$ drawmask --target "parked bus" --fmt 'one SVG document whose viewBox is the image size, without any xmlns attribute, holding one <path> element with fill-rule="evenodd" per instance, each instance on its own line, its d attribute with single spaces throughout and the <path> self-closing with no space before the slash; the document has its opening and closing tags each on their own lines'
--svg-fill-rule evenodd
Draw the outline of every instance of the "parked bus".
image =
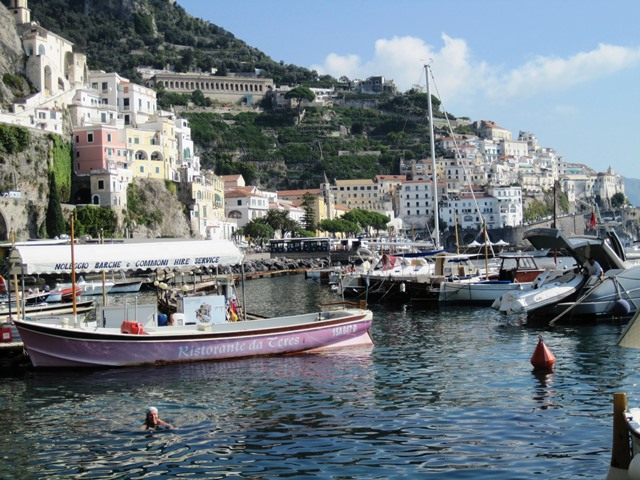
<svg viewBox="0 0 640 480">
<path fill-rule="evenodd" d="M 273 240 L 270 241 L 270 246 L 271 256 L 298 254 L 302 256 L 314 256 L 312 254 L 330 255 L 331 242 L 329 238 L 323 237 L 304 237 L 302 238 L 289 238 Z"/>
</svg>

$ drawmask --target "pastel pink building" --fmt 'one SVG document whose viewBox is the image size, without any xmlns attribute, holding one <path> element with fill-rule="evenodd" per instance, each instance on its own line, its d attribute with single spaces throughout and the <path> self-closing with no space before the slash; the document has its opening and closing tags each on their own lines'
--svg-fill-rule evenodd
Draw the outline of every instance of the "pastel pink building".
<svg viewBox="0 0 640 480">
<path fill-rule="evenodd" d="M 92 170 L 113 170 L 117 168 L 127 169 L 130 165 L 130 154 L 126 147 L 126 142 L 124 136 L 124 130 L 120 130 L 114 126 L 104 125 L 91 125 L 76 128 L 73 133 L 74 145 L 74 169 L 77 175 L 90 175 Z"/>
</svg>

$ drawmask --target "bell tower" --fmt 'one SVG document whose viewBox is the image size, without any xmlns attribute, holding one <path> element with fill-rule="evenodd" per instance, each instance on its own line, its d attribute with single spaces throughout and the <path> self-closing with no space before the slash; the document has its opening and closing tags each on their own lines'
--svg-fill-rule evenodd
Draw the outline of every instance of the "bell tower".
<svg viewBox="0 0 640 480">
<path fill-rule="evenodd" d="M 12 12 L 15 22 L 17 25 L 31 22 L 30 15 L 30 11 L 28 7 L 28 0 L 10 0 L 10 4 L 8 9 Z"/>
</svg>

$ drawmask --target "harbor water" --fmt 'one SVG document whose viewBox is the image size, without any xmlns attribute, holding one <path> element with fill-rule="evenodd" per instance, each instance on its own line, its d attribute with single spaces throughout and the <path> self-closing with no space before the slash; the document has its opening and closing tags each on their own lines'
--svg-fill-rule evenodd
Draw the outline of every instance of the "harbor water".
<svg viewBox="0 0 640 480">
<path fill-rule="evenodd" d="M 622 325 L 558 326 L 543 331 L 526 326 L 521 318 L 507 318 L 488 308 L 424 305 L 374 306 L 373 347 L 347 349 L 322 353 L 140 368 L 62 371 L 36 371 L 0 378 L 0 455 L 0 476 L 4 479 L 43 478 L 234 478 L 402 479 L 429 478 L 458 479 L 605 478 L 611 457 L 613 393 L 627 392 L 630 406 L 640 406 L 639 350 L 616 347 Z M 245 282 L 246 310 L 267 316 L 319 309 L 319 305 L 341 300 L 327 288 L 298 275 Z M 534 373 L 530 360 L 540 334 L 557 359 L 554 372 Z M 148 405 L 157 406 L 161 418 L 177 426 L 175 430 L 152 432 L 140 430 Z M 146 301 L 129 295 L 127 304 Z"/>
</svg>

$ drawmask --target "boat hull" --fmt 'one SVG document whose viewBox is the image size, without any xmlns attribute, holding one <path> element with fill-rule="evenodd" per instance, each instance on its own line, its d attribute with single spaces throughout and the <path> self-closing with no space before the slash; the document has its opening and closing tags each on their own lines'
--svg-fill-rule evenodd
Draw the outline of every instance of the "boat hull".
<svg viewBox="0 0 640 480">
<path fill-rule="evenodd" d="M 468 282 L 443 282 L 440 286 L 439 302 L 444 303 L 456 303 L 491 304 L 498 298 L 508 292 L 516 291 L 520 292 L 531 288 L 532 282 L 516 283 L 499 280 L 488 280 L 490 281 Z"/>
<path fill-rule="evenodd" d="M 629 320 L 635 313 L 640 302 L 640 267 L 637 266 L 623 270 L 608 272 L 602 282 L 596 282 L 597 279 L 591 278 L 574 294 L 562 301 L 530 310 L 527 314 L 528 322 L 534 324 L 545 324 L 551 321 L 555 323 L 588 323 L 600 321 L 621 320 Z"/>
<path fill-rule="evenodd" d="M 129 282 L 123 282 L 115 283 L 107 292 L 111 294 L 118 293 L 135 293 L 139 292 L 142 286 L 143 281 L 131 281 Z"/>
<path fill-rule="evenodd" d="M 585 281 L 581 274 L 569 273 L 539 287 L 534 282 L 534 287 L 525 291 L 514 291 L 504 294 L 495 301 L 492 307 L 504 314 L 520 314 L 561 302 L 568 297 L 575 294 Z"/>
<path fill-rule="evenodd" d="M 52 304 L 44 304 L 24 307 L 24 316 L 31 318 L 37 318 L 55 315 L 73 314 L 74 310 L 72 303 L 56 303 Z M 95 303 L 91 300 L 90 301 L 76 302 L 76 314 L 86 313 L 95 307 Z M 10 316 L 9 311 L 5 309 L 6 310 L 0 310 L 0 320 L 7 320 Z M 16 317 L 17 311 L 14 307 L 11 313 L 11 317 Z"/>
<path fill-rule="evenodd" d="M 101 328 L 88 330 L 41 324 L 29 321 L 16 321 L 15 323 L 34 368 L 70 367 L 122 367 L 126 366 L 220 360 L 267 355 L 291 354 L 356 345 L 373 345 L 369 332 L 372 320 L 371 311 L 353 309 L 341 311 L 315 313 L 293 316 L 208 325 L 204 328 L 193 325 L 145 329 L 145 333 L 140 335 L 122 334 L 118 328 Z"/>
</svg>

